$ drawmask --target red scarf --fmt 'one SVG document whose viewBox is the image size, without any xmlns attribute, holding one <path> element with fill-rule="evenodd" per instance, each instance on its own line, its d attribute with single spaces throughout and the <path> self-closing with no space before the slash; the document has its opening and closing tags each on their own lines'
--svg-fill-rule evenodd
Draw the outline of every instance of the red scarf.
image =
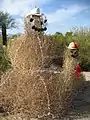
<svg viewBox="0 0 90 120">
<path fill-rule="evenodd" d="M 80 78 L 81 68 L 78 64 L 75 69 L 75 74 L 77 79 L 79 79 Z"/>
</svg>

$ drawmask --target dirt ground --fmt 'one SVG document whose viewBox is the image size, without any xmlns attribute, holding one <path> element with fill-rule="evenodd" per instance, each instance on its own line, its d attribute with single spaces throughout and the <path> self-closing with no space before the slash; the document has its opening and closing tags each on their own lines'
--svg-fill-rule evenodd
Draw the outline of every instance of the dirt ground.
<svg viewBox="0 0 90 120">
<path fill-rule="evenodd" d="M 87 85 L 84 89 L 82 93 L 81 93 L 73 100 L 72 107 L 69 112 L 67 116 L 67 119 L 66 117 L 61 120 L 90 120 L 90 72 L 83 72 L 84 76 L 85 74 L 86 79 L 86 83 Z"/>
</svg>

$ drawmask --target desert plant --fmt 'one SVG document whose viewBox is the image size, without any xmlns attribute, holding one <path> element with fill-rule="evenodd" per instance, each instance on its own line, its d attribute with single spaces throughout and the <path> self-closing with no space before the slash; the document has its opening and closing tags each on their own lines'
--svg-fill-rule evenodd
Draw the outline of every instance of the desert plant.
<svg viewBox="0 0 90 120">
<path fill-rule="evenodd" d="M 90 29 L 86 28 L 81 27 L 83 28 L 75 28 L 71 31 L 73 32 L 67 32 L 64 37 L 64 34 L 62 38 L 61 36 L 62 36 L 60 33 L 49 36 L 56 41 L 55 42 L 59 43 L 58 44 L 54 46 L 57 47 L 57 54 L 58 52 L 60 56 L 60 54 L 62 55 L 64 50 L 66 46 L 68 46 L 70 42 L 74 41 L 78 42 L 79 46 L 79 55 L 78 59 L 79 57 L 79 62 L 83 71 L 90 71 L 90 61 L 89 63 L 90 59 L 90 55 L 89 53 L 90 49 L 89 51 L 90 47 Z M 58 49 L 58 45 L 59 47 L 61 49 Z"/>
<path fill-rule="evenodd" d="M 3 45 L 7 45 L 7 36 L 6 29 L 15 28 L 16 28 L 15 20 L 11 17 L 13 16 L 10 16 L 10 14 L 6 12 L 5 13 L 2 11 L 0 11 L 0 28 L 2 32 L 2 35 Z"/>
<path fill-rule="evenodd" d="M 3 48 L 1 45 L 0 52 L 0 72 L 4 73 L 11 68 L 11 63 L 10 59 L 7 54 L 6 49 L 7 48 Z"/>
<path fill-rule="evenodd" d="M 41 34 L 38 34 L 38 32 L 32 32 L 31 33 L 29 24 L 25 24 L 25 36 L 23 36 L 23 40 L 21 37 L 17 40 L 12 42 L 11 50 L 10 53 L 12 57 L 13 66 L 13 70 L 9 72 L 2 76 L 0 88 L 0 107 L 4 109 L 9 114 L 19 114 L 17 113 L 29 114 L 31 118 L 35 118 L 44 119 L 44 118 L 48 119 L 48 117 L 51 117 L 51 119 L 56 118 L 61 118 L 66 112 L 67 111 L 70 104 L 72 98 L 72 94 L 74 86 L 74 81 L 76 82 L 75 76 L 74 75 L 75 73 L 74 68 L 75 66 L 74 61 L 70 55 L 70 51 L 66 50 L 64 56 L 64 48 L 66 48 L 61 46 L 61 45 L 65 45 L 63 40 L 62 39 L 62 43 L 51 36 L 45 36 Z M 62 55 L 64 59 L 62 68 L 62 70 L 60 66 L 58 70 L 55 68 L 56 66 L 55 64 L 52 70 L 51 67 L 50 67 L 52 63 L 52 57 L 56 57 L 56 55 Z M 46 67 L 47 62 L 48 64 L 48 70 Z M 60 36 L 61 38 L 61 33 Z"/>
</svg>

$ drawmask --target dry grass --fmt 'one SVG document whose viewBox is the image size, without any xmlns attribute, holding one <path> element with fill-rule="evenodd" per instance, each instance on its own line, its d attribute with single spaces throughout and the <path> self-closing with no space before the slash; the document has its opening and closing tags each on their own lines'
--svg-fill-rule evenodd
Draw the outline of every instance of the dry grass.
<svg viewBox="0 0 90 120">
<path fill-rule="evenodd" d="M 31 118 L 40 118 L 44 120 L 45 115 L 46 116 L 51 116 L 51 120 L 55 117 L 59 118 L 64 114 L 65 114 L 71 101 L 72 91 L 72 90 L 74 86 L 74 74 L 73 76 L 74 68 L 73 60 L 70 56 L 66 51 L 65 58 L 62 71 L 60 68 L 57 70 L 54 69 L 55 65 L 51 71 L 51 69 L 47 69 L 45 68 L 46 64 L 49 65 L 51 64 L 51 60 L 53 55 L 55 55 L 54 45 L 52 41 L 48 39 L 43 36 L 39 36 L 37 33 L 33 35 L 29 29 L 26 24 L 25 30 L 26 28 L 26 35 L 22 37 L 24 38 L 19 38 L 19 40 L 15 41 L 13 41 L 10 51 L 10 56 L 12 57 L 13 71 L 9 72 L 2 76 L 0 88 L 0 107 L 8 114 L 15 114 L 20 113 L 29 114 L 30 119 Z"/>
</svg>

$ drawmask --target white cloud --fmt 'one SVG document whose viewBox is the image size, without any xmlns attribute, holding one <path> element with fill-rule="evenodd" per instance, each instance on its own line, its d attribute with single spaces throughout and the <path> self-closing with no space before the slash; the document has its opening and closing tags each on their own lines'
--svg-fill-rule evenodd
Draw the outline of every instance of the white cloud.
<svg viewBox="0 0 90 120">
<path fill-rule="evenodd" d="M 77 19 L 76 15 L 84 10 L 88 9 L 86 8 L 88 7 L 77 5 L 73 5 L 71 6 L 66 7 L 68 8 L 63 8 L 59 9 L 59 8 L 54 12 L 48 13 L 50 14 L 46 13 L 46 15 L 48 19 L 48 31 L 46 32 L 51 33 L 52 33 L 56 31 L 65 31 L 65 30 L 70 28 L 68 27 L 72 25 L 69 23 L 68 25 L 68 20 L 70 21 L 73 16 L 73 19 Z M 43 5 L 41 4 L 46 4 L 52 1 L 50 0 L 3 0 L 2 9 L 3 10 L 7 11 L 8 12 L 12 15 L 20 15 L 18 16 L 23 17 L 26 13 L 30 12 L 31 8 L 36 5 L 39 6 Z M 18 30 L 14 30 L 14 33 L 19 32 L 23 32 L 24 28 L 24 23 L 22 19 L 21 18 L 17 18 L 19 19 L 16 19 L 16 21 L 18 24 L 19 28 Z M 43 11 L 43 8 L 40 10 Z"/>
<path fill-rule="evenodd" d="M 73 6 L 69 6 L 66 8 L 59 9 L 52 13 L 47 14 L 48 22 L 48 29 L 47 33 L 54 33 L 58 31 L 65 33 L 65 31 L 69 31 L 72 27 L 73 25 L 74 27 L 75 21 L 76 20 L 78 19 L 77 15 L 87 9 L 87 7 L 83 6 L 75 5 L 71 5 Z"/>
<path fill-rule="evenodd" d="M 30 9 L 34 6 L 39 6 L 43 4 L 47 4 L 45 3 L 50 2 L 50 0 L 3 0 L 2 6 L 2 10 L 4 10 L 8 12 L 12 15 L 22 15 L 23 13 L 23 15 L 29 11 L 30 11 Z"/>
<path fill-rule="evenodd" d="M 52 13 L 48 14 L 47 13 L 48 23 L 62 22 L 71 17 L 72 17 L 77 14 L 81 12 L 87 8 L 85 7 L 84 7 L 77 5 L 72 5 L 74 6 L 70 6 L 67 8 L 58 9 L 58 10 Z"/>
<path fill-rule="evenodd" d="M 16 20 L 17 28 L 16 29 L 12 29 L 11 31 L 11 29 L 7 30 L 7 33 L 13 34 L 20 33 L 24 33 L 24 20 L 21 18 L 17 18 Z"/>
<path fill-rule="evenodd" d="M 18 18 L 17 20 L 16 18 L 16 23 L 21 26 L 24 26 L 24 20 L 22 18 Z"/>
<path fill-rule="evenodd" d="M 23 18 L 26 13 L 30 12 L 31 8 L 33 8 L 35 6 L 39 7 L 40 6 L 44 4 L 46 4 L 50 2 L 52 0 L 3 0 L 2 4 L 0 8 L 0 10 L 1 10 L 5 11 L 11 14 L 12 15 L 18 15 L 19 18 L 16 18 L 16 22 L 18 26 L 18 29 L 14 30 L 16 29 L 12 30 L 8 30 L 8 33 L 10 33 L 13 32 L 11 33 L 23 32 L 24 28 L 24 21 L 22 20 L 22 16 Z M 42 12 L 42 9 L 41 10 Z"/>
</svg>

